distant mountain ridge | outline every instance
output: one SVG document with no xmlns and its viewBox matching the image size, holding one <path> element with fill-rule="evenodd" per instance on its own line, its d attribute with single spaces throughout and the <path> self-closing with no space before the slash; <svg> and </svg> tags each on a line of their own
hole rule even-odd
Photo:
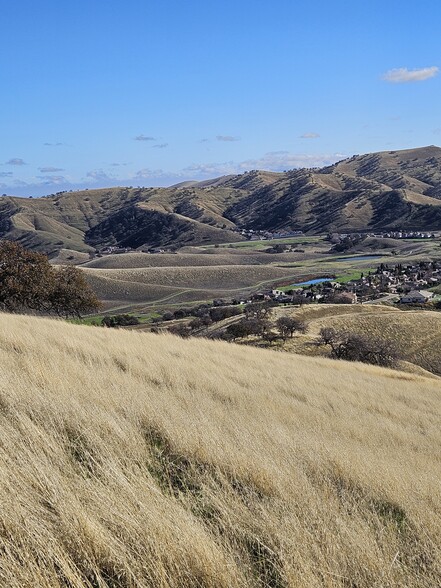
<svg viewBox="0 0 441 588">
<path fill-rule="evenodd" d="M 243 227 L 258 230 L 300 230 L 310 233 L 397 229 L 412 230 L 441 230 L 441 147 L 429 146 L 422 148 L 357 155 L 321 169 L 301 169 L 281 173 L 262 171 L 253 171 L 234 176 L 226 176 L 201 182 L 188 182 L 167 188 L 114 188 L 62 193 L 37 199 L 9 197 L 0 197 L 0 238 L 17 240 L 28 246 L 54 255 L 62 249 L 89 252 L 111 246 L 135 248 L 192 245 L 236 241 L 242 238 L 236 228 Z"/>
</svg>

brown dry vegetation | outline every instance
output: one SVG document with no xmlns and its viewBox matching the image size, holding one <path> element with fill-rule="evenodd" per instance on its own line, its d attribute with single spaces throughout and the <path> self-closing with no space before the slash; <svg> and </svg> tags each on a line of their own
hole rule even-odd
<svg viewBox="0 0 441 588">
<path fill-rule="evenodd" d="M 327 587 L 368 588 L 379 587 L 433 588 L 441 583 L 440 407 L 441 391 L 437 381 L 368 366 L 266 351 L 222 343 L 73 326 L 54 320 L 0 315 L 0 411 L 1 439 L 0 584 L 11 588 L 54 587 L 304 588 Z"/>
</svg>

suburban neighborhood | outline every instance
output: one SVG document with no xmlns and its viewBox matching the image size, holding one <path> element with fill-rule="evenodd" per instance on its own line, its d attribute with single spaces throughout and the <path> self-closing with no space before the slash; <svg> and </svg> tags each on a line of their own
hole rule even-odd
<svg viewBox="0 0 441 588">
<path fill-rule="evenodd" d="M 377 267 L 375 272 L 361 273 L 359 279 L 352 279 L 344 283 L 327 278 L 321 278 L 295 285 L 291 288 L 281 287 L 272 290 L 267 296 L 279 302 L 287 303 L 291 302 L 352 303 L 350 304 L 372 301 L 388 296 L 395 301 L 404 304 L 424 304 L 433 298 L 434 293 L 429 290 L 441 283 L 441 269 L 435 261 L 429 262 L 421 261 L 421 263 L 404 265 L 400 263 L 392 265 L 382 263 Z"/>
</svg>

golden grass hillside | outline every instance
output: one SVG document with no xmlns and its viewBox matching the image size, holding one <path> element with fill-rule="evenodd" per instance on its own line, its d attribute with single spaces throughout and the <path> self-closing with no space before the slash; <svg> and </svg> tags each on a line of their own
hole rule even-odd
<svg viewBox="0 0 441 588">
<path fill-rule="evenodd" d="M 292 262 L 303 262 L 310 258 L 317 259 L 316 251 L 318 247 L 310 246 L 308 253 L 294 253 L 272 254 L 256 251 L 253 247 L 231 248 L 205 249 L 189 248 L 197 251 L 187 253 L 185 250 L 176 254 L 150 254 L 141 252 L 109 255 L 98 257 L 83 264 L 83 267 L 101 269 L 129 269 L 163 267 L 192 267 L 238 265 L 274 265 Z M 321 254 L 327 248 L 322 246 Z"/>
<path fill-rule="evenodd" d="M 218 265 L 209 267 L 204 266 L 174 267 L 151 267 L 128 269 L 100 269 L 85 267 L 86 278 L 100 299 L 110 306 L 116 301 L 127 306 L 133 303 L 157 303 L 172 299 L 176 302 L 185 302 L 201 300 L 212 300 L 218 297 L 230 297 L 238 295 L 242 292 L 255 290 L 261 287 L 270 285 L 274 282 L 281 279 L 289 281 L 294 279 L 296 270 L 272 266 L 246 265 Z"/>
<path fill-rule="evenodd" d="M 424 148 L 366 154 L 352 157 L 322 169 L 296 169 L 281 174 L 261 171 L 225 176 L 204 182 L 189 182 L 167 188 L 136 188 L 118 187 L 59 193 L 43 198 L 26 198 L 0 197 L 0 236 L 56 256 L 62 248 L 89 254 L 112 245 L 124 247 L 188 246 L 231 243 L 244 240 L 236 228 L 251 227 L 272 231 L 291 230 L 293 226 L 311 234 L 321 235 L 331 232 L 383 231 L 399 227 L 405 230 L 441 230 L 441 210 L 439 196 L 441 189 L 441 148 L 434 146 Z"/>
<path fill-rule="evenodd" d="M 433 588 L 441 583 L 441 496 L 440 491 L 441 389 L 437 381 L 367 366 L 274 352 L 221 343 L 75 326 L 58 321 L 0 314 L 0 444 L 0 585 L 12 588 L 34 587 L 103 588 L 243 588 L 388 587 Z"/>
<path fill-rule="evenodd" d="M 328 353 L 329 349 L 317 347 L 314 343 L 318 336 L 321 328 L 327 327 L 359 334 L 368 334 L 378 339 L 394 342 L 399 350 L 401 358 L 441 377 L 441 313 L 436 311 L 420 310 L 401 311 L 396 307 L 364 304 L 366 305 L 311 305 L 299 310 L 289 311 L 283 308 L 276 309 L 276 317 L 286 314 L 301 317 L 308 325 L 308 330 L 305 336 L 295 338 L 287 342 L 285 349 L 307 354 Z"/>
</svg>

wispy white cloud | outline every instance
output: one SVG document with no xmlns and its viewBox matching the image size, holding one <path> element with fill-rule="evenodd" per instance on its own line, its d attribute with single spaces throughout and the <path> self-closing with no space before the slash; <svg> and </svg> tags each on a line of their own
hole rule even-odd
<svg viewBox="0 0 441 588">
<path fill-rule="evenodd" d="M 267 153 L 263 157 L 255 159 L 251 159 L 240 162 L 207 163 L 199 164 L 195 164 L 182 170 L 182 175 L 196 177 L 200 176 L 205 178 L 220 175 L 238 174 L 247 171 L 255 169 L 261 169 L 271 171 L 280 171 L 305 167 L 310 168 L 327 166 L 340 160 L 346 156 L 339 153 L 331 154 L 318 154 L 314 155 L 302 154 L 294 154 L 287 151 L 277 151 Z"/>
<path fill-rule="evenodd" d="M 276 151 L 265 154 L 262 158 L 246 161 L 242 163 L 242 167 L 252 165 L 254 169 L 267 169 L 277 171 L 284 169 L 292 169 L 305 167 L 309 168 L 314 167 L 321 167 L 329 165 L 338 161 L 346 156 L 340 153 L 324 154 L 296 154 L 288 152 L 284 152 Z"/>
<path fill-rule="evenodd" d="M 305 139 L 315 139 L 320 137 L 321 136 L 317 133 L 313 132 L 308 132 L 301 135 L 300 138 Z"/>
<path fill-rule="evenodd" d="M 154 148 L 160 149 L 164 149 L 164 148 L 168 147 L 168 143 L 160 143 L 162 144 L 158 144 L 151 146 Z"/>
<path fill-rule="evenodd" d="M 143 134 L 140 134 L 134 138 L 134 140 L 139 141 L 155 141 L 156 139 L 155 137 L 147 136 Z"/>
<path fill-rule="evenodd" d="M 140 181 L 149 180 L 155 178 L 155 179 L 170 175 L 172 174 L 166 174 L 162 169 L 152 170 L 147 168 L 143 168 L 135 173 L 131 179 Z"/>
<path fill-rule="evenodd" d="M 228 135 L 218 135 L 216 138 L 217 141 L 224 142 L 231 142 L 240 141 L 241 139 L 240 137 Z"/>
<path fill-rule="evenodd" d="M 101 169 L 96 169 L 98 170 L 92 170 L 88 172 L 87 171 L 86 177 L 94 181 L 95 182 L 112 182 L 116 179 L 111 175 L 106 173 L 105 171 Z"/>
<path fill-rule="evenodd" d="M 19 166 L 23 166 L 27 164 L 26 163 L 23 159 L 19 158 L 12 158 L 5 163 L 7 165 Z"/>
<path fill-rule="evenodd" d="M 52 175 L 48 176 L 37 176 L 38 179 L 41 180 L 41 184 L 45 186 L 48 186 L 57 187 L 65 184 L 69 181 L 63 176 L 57 176 Z"/>
<path fill-rule="evenodd" d="M 52 143 L 50 142 L 46 142 L 42 145 L 46 146 L 50 146 L 55 147 L 63 146 L 65 144 L 61 142 Z"/>
<path fill-rule="evenodd" d="M 0 178 L 4 178 L 11 177 L 13 176 L 13 172 L 0 172 Z"/>
<path fill-rule="evenodd" d="M 63 168 L 59 168 L 50 166 L 46 167 L 40 167 L 39 170 L 42 173 L 53 173 L 65 171 Z"/>
<path fill-rule="evenodd" d="M 410 70 L 407 68 L 399 68 L 390 70 L 383 74 L 382 79 L 391 83 L 410 83 L 423 81 L 435 77 L 439 72 L 439 68 L 436 66 Z"/>
<path fill-rule="evenodd" d="M 116 165 L 114 175 L 102 169 L 89 170 L 82 179 L 76 179 L 50 172 L 46 175 L 37 176 L 26 181 L 18 179 L 14 180 L 11 175 L 3 176 L 8 183 L 0 182 L 0 191 L 23 196 L 39 196 L 66 190 L 82 190 L 86 188 L 136 185 L 145 186 L 169 186 L 187 180 L 204 180 L 232 174 L 238 174 L 255 169 L 259 169 L 278 172 L 292 169 L 322 167 L 342 159 L 346 156 L 340 153 L 322 154 L 297 154 L 281 150 L 267 153 L 259 158 L 237 161 L 202 163 L 197 163 L 180 170 L 170 171 L 159 169 L 142 168 L 132 173 L 116 173 Z M 7 175 L 13 172 L 2 172 Z"/>
</svg>

